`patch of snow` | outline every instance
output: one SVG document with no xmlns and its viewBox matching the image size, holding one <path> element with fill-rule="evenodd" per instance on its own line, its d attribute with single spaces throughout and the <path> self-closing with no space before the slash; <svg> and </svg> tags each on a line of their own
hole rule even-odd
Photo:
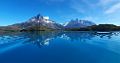
<svg viewBox="0 0 120 63">
<path fill-rule="evenodd" d="M 69 22 L 67 22 L 62 26 L 67 26 Z"/>
<path fill-rule="evenodd" d="M 59 23 L 59 24 L 64 25 L 63 23 Z"/>
<path fill-rule="evenodd" d="M 47 20 L 44 22 L 49 23 L 53 23 L 51 21 Z"/>
<path fill-rule="evenodd" d="M 49 16 L 45 16 L 42 18 L 49 20 Z"/>
<path fill-rule="evenodd" d="M 38 20 L 37 22 L 39 23 L 41 21 Z"/>
<path fill-rule="evenodd" d="M 32 19 L 31 20 L 31 21 L 35 21 L 37 19 L 34 18 Z"/>
</svg>

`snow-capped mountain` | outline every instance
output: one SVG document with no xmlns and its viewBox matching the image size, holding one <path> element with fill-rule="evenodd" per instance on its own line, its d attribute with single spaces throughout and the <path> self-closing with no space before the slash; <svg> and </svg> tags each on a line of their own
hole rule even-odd
<svg viewBox="0 0 120 63">
<path fill-rule="evenodd" d="M 25 29 L 30 30 L 52 30 L 56 29 L 57 31 L 57 29 L 62 30 L 64 30 L 64 28 L 78 28 L 85 27 L 89 26 L 96 25 L 96 24 L 90 21 L 86 20 L 81 20 L 75 19 L 77 20 L 72 20 L 69 22 L 67 22 L 63 25 L 60 24 L 55 22 L 55 21 L 49 19 L 49 17 L 45 16 L 45 17 L 39 14 L 31 18 L 25 22 L 12 25 L 12 27 L 16 27 L 20 29 L 24 29 L 27 30 Z"/>
<path fill-rule="evenodd" d="M 38 15 L 33 17 L 26 22 L 40 23 L 42 24 L 42 23 L 46 24 L 47 23 L 56 23 L 48 18 L 50 17 L 45 17 L 40 15 L 39 13 Z"/>
<path fill-rule="evenodd" d="M 64 27 L 62 25 L 55 22 L 49 19 L 49 17 L 45 17 L 39 14 L 38 15 L 31 18 L 27 21 L 23 23 L 15 24 L 14 25 L 14 26 L 18 26 L 24 28 L 37 27 L 45 27 L 53 29 L 60 29 Z"/>
<path fill-rule="evenodd" d="M 75 19 L 77 20 L 71 20 L 70 22 L 66 22 L 63 26 L 66 28 L 78 28 L 85 27 L 89 26 L 96 25 L 96 24 L 90 21 L 86 20 L 81 20 Z"/>
</svg>

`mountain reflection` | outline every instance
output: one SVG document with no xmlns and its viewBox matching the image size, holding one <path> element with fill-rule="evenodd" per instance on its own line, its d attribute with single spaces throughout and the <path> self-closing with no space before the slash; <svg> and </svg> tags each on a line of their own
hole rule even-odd
<svg viewBox="0 0 120 63">
<path fill-rule="evenodd" d="M 60 35 L 60 33 L 58 32 L 28 32 L 30 33 L 26 33 L 25 37 L 30 39 L 24 43 L 31 43 L 36 45 L 40 47 L 44 46 L 45 45 L 49 45 L 49 42 L 56 37 Z"/>
<path fill-rule="evenodd" d="M 114 36 L 118 36 L 120 33 L 120 32 L 110 32 L 112 33 L 108 33 L 104 34 L 105 33 L 102 34 L 94 33 L 94 35 L 100 37 L 101 38 L 108 37 L 106 38 L 110 39 Z"/>
<path fill-rule="evenodd" d="M 79 40 L 81 43 L 81 41 L 85 41 L 88 40 L 86 39 L 91 40 L 92 37 L 93 39 L 94 35 L 92 32 L 65 32 L 61 35 L 63 36 L 63 40 L 64 38 L 65 40 L 64 36 L 68 37 L 66 39 L 69 38 L 69 40 L 74 41 Z"/>
<path fill-rule="evenodd" d="M 29 32 L 31 33 L 26 33 L 25 37 L 30 39 L 24 43 L 31 43 L 36 45 L 40 47 L 47 45 L 51 44 L 49 43 L 53 41 L 52 40 L 56 39 L 57 38 L 61 38 L 61 39 L 74 41 L 77 40 L 81 41 L 85 41 L 88 40 L 86 39 L 91 40 L 92 37 L 93 39 L 94 35 L 92 32 Z"/>
<path fill-rule="evenodd" d="M 46 32 L 43 31 L 39 32 L 27 32 L 13 33 L 0 34 L 0 45 L 2 45 L 11 43 L 15 42 L 13 43 L 17 42 L 21 42 L 23 44 L 32 44 L 36 46 L 41 48 L 43 46 L 48 46 L 52 41 L 53 40 L 57 38 L 63 39 L 64 40 L 68 40 L 72 42 L 74 41 L 83 42 L 87 41 L 88 40 L 92 40 L 92 38 L 97 37 L 103 38 L 106 37 L 109 39 L 111 39 L 113 35 L 114 36 L 118 36 L 119 34 L 119 32 L 115 32 L 108 34 L 97 34 L 93 32 L 56 32 L 58 31 L 54 32 Z"/>
</svg>

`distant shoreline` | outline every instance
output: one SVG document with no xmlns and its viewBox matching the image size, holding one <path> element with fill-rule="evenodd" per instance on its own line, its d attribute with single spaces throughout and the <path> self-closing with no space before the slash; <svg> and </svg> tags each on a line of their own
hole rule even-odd
<svg viewBox="0 0 120 63">
<path fill-rule="evenodd" d="M 120 26 L 118 26 L 111 24 L 98 24 L 100 25 L 95 25 L 81 28 L 69 28 L 57 29 L 53 29 L 45 27 L 39 27 L 41 26 L 37 27 L 33 27 L 27 28 L 22 29 L 22 28 L 16 26 L 12 26 L 0 27 L 0 33 L 14 32 L 24 32 L 37 31 L 84 31 L 95 32 L 102 31 L 100 32 L 104 32 L 108 31 L 106 32 L 116 31 L 120 31 Z"/>
</svg>

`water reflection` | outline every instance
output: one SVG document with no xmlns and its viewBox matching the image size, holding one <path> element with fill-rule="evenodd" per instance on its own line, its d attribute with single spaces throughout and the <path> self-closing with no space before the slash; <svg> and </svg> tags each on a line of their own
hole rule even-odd
<svg viewBox="0 0 120 63">
<path fill-rule="evenodd" d="M 101 38 L 108 37 L 106 38 L 110 39 L 114 36 L 118 36 L 120 33 L 120 32 L 110 32 L 112 33 L 108 33 L 104 34 L 105 33 L 102 34 L 94 33 L 94 35 L 100 37 Z"/>
<path fill-rule="evenodd" d="M 78 41 L 79 39 L 80 42 L 84 41 L 85 42 L 87 40 L 92 40 L 90 39 L 94 37 L 94 36 L 93 32 L 64 32 L 63 35 L 64 36 L 68 37 L 70 39 L 68 40 L 74 41 Z M 64 37 L 62 38 L 65 39 Z"/>
<path fill-rule="evenodd" d="M 62 35 L 58 32 L 30 32 L 26 33 L 25 37 L 28 38 L 29 38 L 29 40 L 23 43 L 29 43 L 27 44 L 31 43 L 40 47 L 41 47 L 45 45 L 49 45 L 49 42 L 54 39 L 60 35 Z"/>
<path fill-rule="evenodd" d="M 119 36 L 120 33 L 118 32 L 113 32 L 109 34 L 97 34 L 93 32 L 24 32 L 20 33 L 12 33 L 0 34 L 0 45 L 2 45 L 2 46 L 6 44 L 16 43 L 20 42 L 24 44 L 33 44 L 39 47 L 46 46 L 44 45 L 49 45 L 51 41 L 57 38 L 59 38 L 65 40 L 70 40 L 72 43 L 73 41 L 86 42 L 88 40 L 90 40 L 94 37 L 98 37 L 103 38 L 108 37 L 106 38 L 110 39 L 114 36 Z"/>
<path fill-rule="evenodd" d="M 25 33 L 24 37 L 27 38 L 28 38 L 30 39 L 25 42 L 23 42 L 29 44 L 30 43 L 35 45 L 39 47 L 45 46 L 50 44 L 50 42 L 53 42 L 51 41 L 57 38 L 63 39 L 64 40 L 68 40 L 72 42 L 74 41 L 78 41 L 79 40 L 81 42 L 85 42 L 87 40 L 91 40 L 91 37 L 92 39 L 95 35 L 91 32 L 28 32 L 30 33 Z"/>
<path fill-rule="evenodd" d="M 25 34 L 17 33 L 3 33 L 5 34 L 0 34 L 0 53 L 3 53 L 9 50 L 13 49 L 17 47 L 19 47 L 23 45 L 23 41 L 24 43 L 27 39 L 28 41 L 28 38 L 24 38 L 23 34 L 24 35 Z"/>
<path fill-rule="evenodd" d="M 0 37 L 0 45 L 4 44 L 2 45 L 13 43 L 19 42 L 23 42 L 25 44 L 29 44 L 30 43 L 35 45 L 41 47 L 45 45 L 49 45 L 51 41 L 57 38 L 60 38 L 66 40 L 70 40 L 71 42 L 75 41 L 84 42 L 88 40 L 90 40 L 94 37 L 98 37 L 103 38 L 108 37 L 106 38 L 110 39 L 114 36 L 119 36 L 120 33 L 119 32 L 115 32 L 108 34 L 97 34 L 93 32 L 29 32 L 25 33 L 27 32 L 23 32 L 21 33 L 11 33 L 1 34 Z"/>
<path fill-rule="evenodd" d="M 0 34 L 0 62 L 3 63 L 16 62 L 22 61 L 22 63 L 50 63 L 48 62 L 55 63 L 120 63 L 120 59 L 119 61 L 120 55 L 120 33 L 118 32 L 113 32 L 109 34 L 97 34 L 94 32 L 21 32 L 19 33 L 10 33 Z"/>
</svg>

